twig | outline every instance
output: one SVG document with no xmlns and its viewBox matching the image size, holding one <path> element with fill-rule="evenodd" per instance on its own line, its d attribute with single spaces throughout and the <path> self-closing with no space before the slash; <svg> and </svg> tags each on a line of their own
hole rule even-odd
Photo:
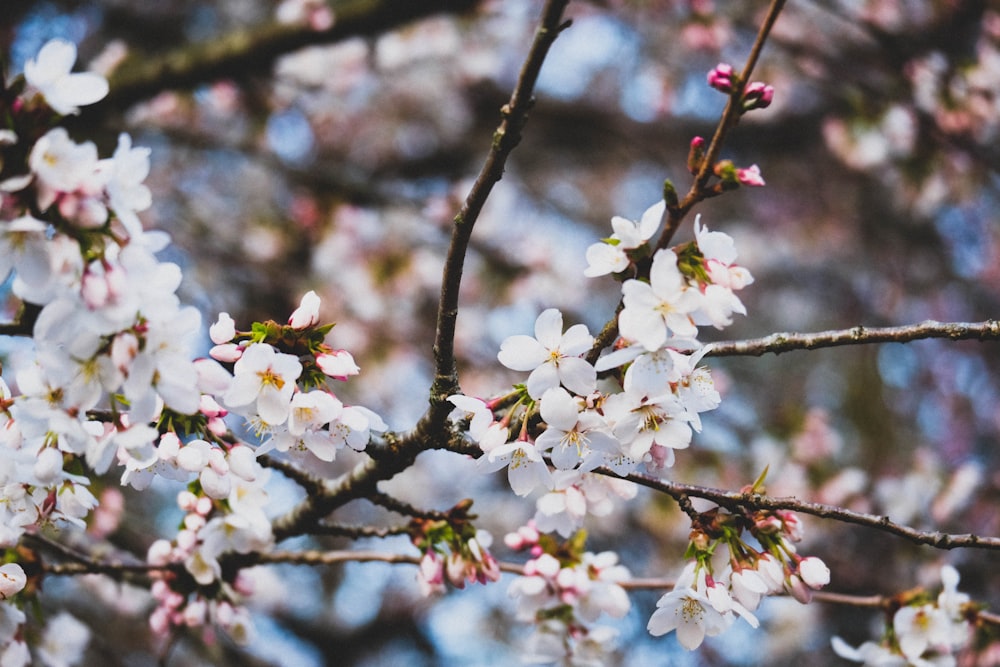
<svg viewBox="0 0 1000 667">
<path fill-rule="evenodd" d="M 324 485 L 325 493 L 317 497 L 309 497 L 286 514 L 275 519 L 273 525 L 275 537 L 280 540 L 307 529 L 310 524 L 350 500 L 372 496 L 379 481 L 391 478 L 411 465 L 421 451 L 434 448 L 449 449 L 463 439 L 448 428 L 447 418 L 452 409 L 446 398 L 459 390 L 454 354 L 454 339 L 458 308 L 458 296 L 465 256 L 473 226 L 492 188 L 501 178 L 507 158 L 520 139 L 537 77 L 549 48 L 558 35 L 569 23 L 562 23 L 562 13 L 569 0 L 548 0 L 542 13 L 542 22 L 522 69 L 510 101 L 503 109 L 504 117 L 494 136 L 493 144 L 481 172 L 455 221 L 451 243 L 442 276 L 442 294 L 438 309 L 434 347 L 435 377 L 430 391 L 429 408 L 412 432 L 391 442 L 374 459 L 360 463 L 351 471 L 335 481 Z"/>
<path fill-rule="evenodd" d="M 311 475 L 287 461 L 279 460 L 265 454 L 258 457 L 258 461 L 265 467 L 279 471 L 286 477 L 295 482 L 305 490 L 307 494 L 313 496 L 325 493 L 325 489 L 322 480 Z"/>
<path fill-rule="evenodd" d="M 96 118 L 106 115 L 109 108 L 119 109 L 168 89 L 187 89 L 205 82 L 241 75 L 247 72 L 267 71 L 280 56 L 311 45 L 333 43 L 353 37 L 376 35 L 413 21 L 442 13 L 462 13 L 474 9 L 481 0 L 359 0 L 355 2 L 339 3 L 333 25 L 324 30 L 314 30 L 307 26 L 268 24 L 249 30 L 235 31 L 199 45 L 188 46 L 158 57 L 138 54 L 130 58 L 110 76 L 110 94 L 99 103 L 88 107 L 82 113 L 83 118 Z"/>
<path fill-rule="evenodd" d="M 707 499 L 729 509 L 739 508 L 775 510 L 790 510 L 819 517 L 867 527 L 893 534 L 918 544 L 930 546 L 940 549 L 971 548 L 1000 551 L 1000 538 L 979 536 L 974 534 L 951 534 L 938 531 L 920 531 L 914 528 L 894 522 L 887 516 L 857 512 L 837 506 L 802 501 L 792 497 L 773 497 L 760 494 L 747 494 L 667 481 L 640 474 L 632 474 L 625 478 L 636 483 L 671 496 L 679 501 L 681 497 L 689 496 Z M 616 476 L 612 472 L 606 471 L 609 476 Z"/>
<path fill-rule="evenodd" d="M 377 492 L 372 494 L 368 498 L 369 501 L 386 509 L 404 516 L 415 517 L 429 519 L 445 519 L 449 518 L 449 513 L 432 510 L 423 510 L 403 501 L 397 499 L 382 492 Z"/>
<path fill-rule="evenodd" d="M 435 379 L 431 391 L 431 404 L 433 409 L 459 388 L 454 353 L 454 341 L 457 318 L 460 286 L 469 242 L 474 226 L 483 207 L 493 188 L 502 177 L 507 158 L 520 141 L 522 130 L 527 120 L 527 114 L 533 102 L 532 94 L 542 65 L 553 42 L 569 24 L 562 22 L 562 15 L 570 0 L 548 0 L 543 8 L 541 22 L 510 99 L 502 109 L 502 120 L 494 134 L 491 148 L 483 166 L 454 222 L 451 241 L 442 276 L 441 298 L 438 307 L 436 332 L 434 345 L 435 367 Z"/>
<path fill-rule="evenodd" d="M 711 192 L 706 186 L 713 172 L 713 168 L 721 150 L 727 134 L 738 122 L 742 112 L 741 103 L 744 90 L 751 76 L 772 28 L 787 0 L 772 0 L 740 75 L 738 85 L 734 86 L 711 141 L 703 157 L 697 173 L 688 192 L 678 205 L 669 208 L 665 226 L 657 242 L 656 248 L 665 248 L 670 242 L 683 219 L 693 206 L 709 196 Z"/>
<path fill-rule="evenodd" d="M 349 562 L 381 562 L 393 564 L 419 565 L 421 557 L 414 555 L 359 550 L 327 551 L 273 552 L 260 555 L 255 562 L 259 564 L 274 563 L 284 563 L 308 565 L 328 565 Z M 893 596 L 877 595 L 855 595 L 825 591 L 812 591 L 811 600 L 825 603 L 881 609 L 890 608 L 894 603 Z M 670 579 L 658 578 L 633 578 L 616 583 L 628 591 L 647 590 L 673 589 L 676 583 Z M 523 564 L 502 561 L 498 561 L 499 571 L 525 577 L 525 568 Z M 976 616 L 980 621 L 1000 626 L 1000 615 L 978 610 Z"/>
<path fill-rule="evenodd" d="M 929 320 L 921 323 L 894 327 L 868 327 L 858 326 L 848 329 L 808 333 L 775 333 L 756 339 L 710 343 L 705 356 L 761 356 L 767 353 L 778 354 L 794 350 L 807 350 L 837 346 L 894 342 L 901 343 L 930 338 L 947 338 L 953 340 L 1000 340 L 1000 320 L 988 320 L 973 323 L 957 322 L 944 323 Z"/>
</svg>

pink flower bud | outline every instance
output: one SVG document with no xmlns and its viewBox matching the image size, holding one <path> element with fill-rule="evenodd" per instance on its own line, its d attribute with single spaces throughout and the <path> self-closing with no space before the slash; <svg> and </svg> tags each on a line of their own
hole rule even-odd
<svg viewBox="0 0 1000 667">
<path fill-rule="evenodd" d="M 217 345 L 221 345 L 230 342 L 236 336 L 235 322 L 227 312 L 221 312 L 216 322 L 209 327 L 210 340 Z"/>
<path fill-rule="evenodd" d="M 234 343 L 219 344 L 210 349 L 209 354 L 215 360 L 226 363 L 233 363 L 239 360 L 242 356 L 243 352 L 243 348 Z"/>
<path fill-rule="evenodd" d="M 708 73 L 707 78 L 708 84 L 712 87 L 724 93 L 728 93 L 732 92 L 734 85 L 734 70 L 730 64 L 721 63 Z"/>
<path fill-rule="evenodd" d="M 744 112 L 756 109 L 760 109 L 768 107 L 773 100 L 774 90 L 772 86 L 759 82 L 752 82 L 745 87 L 743 95 L 741 105 Z"/>
<path fill-rule="evenodd" d="M 762 176 L 758 165 L 754 164 L 747 168 L 737 168 L 736 173 L 737 179 L 742 185 L 758 187 L 766 185 Z"/>
<path fill-rule="evenodd" d="M 316 357 L 316 362 L 322 372 L 328 376 L 342 381 L 346 380 L 348 376 L 357 375 L 360 371 L 351 354 L 345 350 L 335 350 L 328 353 L 318 354 Z"/>
</svg>

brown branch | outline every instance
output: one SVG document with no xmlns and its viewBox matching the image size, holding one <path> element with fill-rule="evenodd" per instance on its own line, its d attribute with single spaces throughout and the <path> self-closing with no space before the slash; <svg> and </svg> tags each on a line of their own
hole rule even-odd
<svg viewBox="0 0 1000 667">
<path fill-rule="evenodd" d="M 679 501 L 686 496 L 702 498 L 729 509 L 744 508 L 754 510 L 790 510 L 819 517 L 881 530 L 918 544 L 943 549 L 970 548 L 1000 551 L 1000 537 L 984 537 L 973 534 L 951 534 L 938 531 L 922 531 L 893 521 L 887 516 L 852 511 L 838 506 L 802 501 L 793 497 L 774 497 L 758 494 L 731 492 L 712 488 L 666 481 L 640 474 L 630 474 L 625 479 L 668 495 Z M 610 476 L 616 476 L 611 471 L 605 471 Z"/>
<path fill-rule="evenodd" d="M 367 526 L 354 526 L 335 524 L 324 524 L 316 527 L 311 531 L 313 535 L 322 535 L 355 538 L 371 537 L 382 538 L 398 535 L 408 535 L 410 530 L 410 525 L 379 528 Z"/>
<path fill-rule="evenodd" d="M 687 213 L 699 202 L 718 193 L 712 188 L 707 187 L 713 167 L 728 133 L 738 122 L 742 113 L 741 104 L 743 93 L 773 26 L 785 4 L 786 0 L 771 0 L 770 6 L 745 63 L 737 84 L 732 91 L 690 188 L 682 200 L 674 205 L 668 204 L 664 228 L 657 241 L 655 248 L 666 248 L 669 244 Z M 624 304 L 620 300 L 615 314 L 604 326 L 587 355 L 587 360 L 592 363 L 599 357 L 601 351 L 615 341 L 619 333 L 617 318 Z M 641 264 L 636 271 L 639 276 L 647 276 L 651 265 L 651 257 Z"/>
<path fill-rule="evenodd" d="M 401 437 L 387 435 L 384 444 L 369 452 L 372 457 L 338 479 L 324 484 L 321 492 L 308 497 L 290 511 L 274 520 L 273 527 L 276 540 L 281 540 L 304 531 L 335 509 L 355 499 L 370 497 L 378 493 L 377 483 L 391 478 L 411 465 L 422 450 L 461 448 L 462 436 L 448 428 L 447 419 L 452 407 L 446 398 L 459 391 L 454 351 L 454 339 L 458 310 L 458 297 L 465 257 L 474 224 L 493 187 L 502 177 L 507 157 L 520 141 L 537 78 L 549 48 L 559 33 L 569 25 L 562 22 L 562 14 L 569 0 L 548 0 L 542 12 L 541 24 L 523 66 L 510 100 L 502 109 L 503 118 L 494 135 L 492 147 L 463 207 L 456 217 L 450 246 L 442 275 L 442 292 L 438 310 L 434 347 L 435 377 L 430 390 L 428 410 L 411 433 Z"/>
<path fill-rule="evenodd" d="M 725 108 L 689 190 L 681 202 L 676 206 L 669 207 L 664 229 L 657 242 L 656 248 L 665 248 L 670 242 L 686 214 L 699 202 L 716 193 L 707 184 L 713 173 L 714 166 L 729 131 L 736 126 L 743 112 L 741 106 L 744 90 L 751 76 L 772 28 L 787 0 L 771 0 L 770 6 L 762 24 L 737 82 L 730 94 Z"/>
<path fill-rule="evenodd" d="M 110 77 L 110 92 L 104 100 L 85 109 L 82 114 L 84 118 L 99 117 L 110 109 L 122 109 L 167 89 L 189 89 L 199 84 L 254 72 L 268 72 L 278 57 L 310 45 L 334 43 L 353 37 L 377 35 L 413 21 L 442 13 L 463 13 L 473 10 L 482 0 L 355 0 L 338 4 L 333 25 L 327 29 L 317 31 L 305 26 L 296 25 L 270 24 L 233 32 L 201 44 L 185 47 L 159 57 L 138 53 L 128 58 Z"/>
<path fill-rule="evenodd" d="M 328 565 L 349 562 L 381 562 L 393 564 L 419 565 L 421 557 L 412 555 L 371 551 L 320 551 L 315 550 L 299 552 L 274 552 L 267 554 L 262 554 L 254 561 L 258 564 L 275 563 L 284 563 L 308 565 Z M 811 596 L 812 601 L 868 608 L 885 609 L 898 605 L 898 601 L 893 596 L 877 595 L 856 595 L 826 591 L 812 591 Z M 633 578 L 616 583 L 628 591 L 668 589 L 674 588 L 675 582 L 669 579 L 657 578 Z M 498 561 L 498 567 L 503 572 L 525 577 L 524 565 L 517 563 Z M 1000 626 L 1000 615 L 978 610 L 975 617 L 984 622 Z"/>
<path fill-rule="evenodd" d="M 458 312 L 459 294 L 465 258 L 473 228 L 483 207 L 493 188 L 502 177 L 507 158 L 521 140 L 521 133 L 533 102 L 533 92 L 542 65 L 553 42 L 569 24 L 562 22 L 562 16 L 569 0 L 548 0 L 542 12 L 542 19 L 527 57 L 522 67 L 514 90 L 508 103 L 501 108 L 502 120 L 494 134 L 492 146 L 479 174 L 463 206 L 455 218 L 451 241 L 442 276 L 441 298 L 438 307 L 436 332 L 434 344 L 435 378 L 431 391 L 432 411 L 459 389 L 454 351 L 454 340 Z"/>
<path fill-rule="evenodd" d="M 956 322 L 943 323 L 929 320 L 921 323 L 894 327 L 867 327 L 859 326 L 848 329 L 808 333 L 776 333 L 760 338 L 746 340 L 711 343 L 705 356 L 761 356 L 767 353 L 778 354 L 794 350 L 807 350 L 848 345 L 896 342 L 901 343 L 930 338 L 945 338 L 953 340 L 977 340 L 981 341 L 1000 340 L 1000 320 L 988 320 L 974 323 Z"/>
</svg>

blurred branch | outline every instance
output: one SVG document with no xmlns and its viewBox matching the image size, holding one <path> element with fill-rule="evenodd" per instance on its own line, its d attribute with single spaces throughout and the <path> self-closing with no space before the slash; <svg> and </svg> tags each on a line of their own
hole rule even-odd
<svg viewBox="0 0 1000 667">
<path fill-rule="evenodd" d="M 778 354 L 794 350 L 807 350 L 837 346 L 895 342 L 901 343 L 930 338 L 947 338 L 953 340 L 977 340 L 981 341 L 1000 340 L 1000 320 L 989 320 L 973 323 L 953 322 L 945 323 L 929 320 L 918 324 L 890 327 L 871 327 L 857 326 L 850 329 L 825 331 L 812 333 L 775 333 L 761 338 L 738 341 L 717 342 L 708 344 L 708 351 L 705 356 L 761 356 L 767 353 Z"/>
<path fill-rule="evenodd" d="M 354 538 L 370 537 L 381 538 L 397 535 L 408 535 L 410 530 L 409 525 L 380 528 L 367 526 L 353 526 L 334 524 L 325 524 L 317 527 L 311 532 L 315 535 L 323 535 Z"/>
<path fill-rule="evenodd" d="M 106 114 L 109 108 L 121 109 L 166 89 L 187 89 L 202 83 L 254 72 L 267 72 L 279 57 L 307 46 L 338 42 L 352 37 L 377 35 L 415 20 L 442 13 L 463 13 L 475 8 L 481 0 L 353 0 L 336 4 L 334 24 L 325 30 L 316 30 L 300 25 L 270 24 L 222 35 L 201 44 L 184 47 L 158 57 L 141 54 L 132 55 L 110 75 L 110 93 L 103 101 L 87 108 L 83 113 L 84 118 Z"/>
<path fill-rule="evenodd" d="M 368 497 L 371 502 L 393 512 L 405 516 L 429 519 L 449 519 L 450 513 L 431 510 L 423 510 L 386 494 L 382 492 L 377 492 Z"/>
<path fill-rule="evenodd" d="M 857 512 L 837 506 L 801 501 L 793 497 L 772 497 L 760 494 L 732 492 L 707 487 L 671 482 L 640 474 L 631 474 L 626 479 L 668 495 L 679 501 L 685 496 L 696 497 L 708 500 L 728 509 L 771 510 L 790 510 L 819 517 L 872 528 L 898 536 L 915 543 L 942 549 L 970 548 L 1000 551 L 1000 537 L 984 537 L 973 534 L 951 534 L 938 531 L 922 531 L 894 522 L 887 516 Z M 607 471 L 608 476 L 617 477 L 614 473 Z"/>
<path fill-rule="evenodd" d="M 41 311 L 41 307 L 35 304 L 29 303 L 23 303 L 19 311 L 15 321 L 0 324 L 0 335 L 11 336 L 31 336 L 32 334 L 34 325 Z"/>
</svg>

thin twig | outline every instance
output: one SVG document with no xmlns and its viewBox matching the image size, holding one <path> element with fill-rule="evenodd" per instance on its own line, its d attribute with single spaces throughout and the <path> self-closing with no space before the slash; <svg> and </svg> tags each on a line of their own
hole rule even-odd
<svg viewBox="0 0 1000 667">
<path fill-rule="evenodd" d="M 389 479 L 411 465 L 420 452 L 433 448 L 448 449 L 461 446 L 462 436 L 448 428 L 448 416 L 452 408 L 446 398 L 459 391 L 454 351 L 454 340 L 458 309 L 459 290 L 466 252 L 474 224 L 493 187 L 501 179 L 507 158 L 519 141 L 537 78 L 550 46 L 568 23 L 562 22 L 562 14 L 569 0 L 548 0 L 542 12 L 542 21 L 522 69 L 510 101 L 503 108 L 503 118 L 494 136 L 493 143 L 482 169 L 455 221 L 451 243 L 442 274 L 442 294 L 439 302 L 434 346 L 435 378 L 430 390 L 429 408 L 410 434 L 386 442 L 386 446 L 337 480 L 324 484 L 322 494 L 309 497 L 287 513 L 273 520 L 274 535 L 278 541 L 302 532 L 338 507 L 352 500 L 372 496 L 381 480 Z"/>
<path fill-rule="evenodd" d="M 405 516 L 429 519 L 446 519 L 450 516 L 445 512 L 433 510 L 424 510 L 402 501 L 382 492 L 377 492 L 370 495 L 367 499 L 371 502 L 393 512 Z"/>
<path fill-rule="evenodd" d="M 443 13 L 461 14 L 474 9 L 482 0 L 359 0 L 355 2 L 338 3 L 334 23 L 327 29 L 315 30 L 308 26 L 271 23 L 218 36 L 203 43 L 187 46 L 159 56 L 140 53 L 133 55 L 110 75 L 110 94 L 99 103 L 88 107 L 82 113 L 83 118 L 97 118 L 106 115 L 109 108 L 123 109 L 132 104 L 168 89 L 189 89 L 202 83 L 241 75 L 246 72 L 268 72 L 279 57 L 311 45 L 335 43 L 354 37 L 377 35 L 413 21 Z"/>
<path fill-rule="evenodd" d="M 502 109 L 502 120 L 494 134 L 491 148 L 483 166 L 462 208 L 455 217 L 451 241 L 442 276 L 441 298 L 438 307 L 436 332 L 434 345 L 435 367 L 435 379 L 431 397 L 432 408 L 436 403 L 443 403 L 449 395 L 458 391 L 458 381 L 454 353 L 454 341 L 458 311 L 460 285 L 469 242 L 474 226 L 483 207 L 492 190 L 502 177 L 508 156 L 518 144 L 533 100 L 532 95 L 543 62 L 551 46 L 560 33 L 569 24 L 562 22 L 562 17 L 569 0 L 548 0 L 542 12 L 542 19 L 529 53 L 522 67 L 510 101 Z"/>
<path fill-rule="evenodd" d="M 756 339 L 710 343 L 705 356 L 761 356 L 767 353 L 778 354 L 794 350 L 807 350 L 839 346 L 894 342 L 901 343 L 930 338 L 947 338 L 953 340 L 977 340 L 981 341 L 1000 340 L 1000 320 L 988 320 L 973 323 L 961 322 L 940 322 L 928 320 L 923 323 L 892 327 L 871 327 L 857 326 L 849 329 L 833 330 L 811 333 L 775 333 Z"/>
<path fill-rule="evenodd" d="M 729 99 L 696 174 L 689 191 L 677 206 L 669 208 L 665 226 L 657 242 L 656 248 L 664 248 L 668 246 L 683 219 L 693 206 L 711 195 L 712 190 L 706 186 L 713 173 L 713 169 L 728 133 L 738 122 L 742 114 L 741 103 L 744 90 L 751 76 L 772 28 L 787 0 L 772 0 L 741 73 L 737 84 L 730 93 Z"/>
<path fill-rule="evenodd" d="M 790 510 L 823 518 L 868 527 L 899 536 L 912 542 L 941 549 L 971 548 L 1000 551 L 1000 538 L 979 536 L 974 534 L 951 534 L 938 531 L 923 531 L 892 521 L 888 516 L 857 512 L 837 506 L 803 501 L 793 497 L 774 497 L 758 494 L 731 492 L 712 488 L 666 481 L 640 474 L 632 474 L 625 478 L 636 483 L 668 495 L 676 499 L 689 496 L 707 499 L 729 509 L 743 508 L 754 510 Z M 608 470 L 609 476 L 616 476 Z"/>
</svg>

